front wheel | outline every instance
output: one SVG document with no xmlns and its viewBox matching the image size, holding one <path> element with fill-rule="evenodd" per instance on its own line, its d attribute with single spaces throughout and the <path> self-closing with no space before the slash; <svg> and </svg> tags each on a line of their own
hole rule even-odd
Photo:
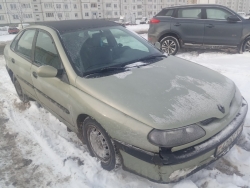
<svg viewBox="0 0 250 188">
<path fill-rule="evenodd" d="M 247 38 L 243 45 L 242 51 L 245 52 L 250 52 L 250 38 Z"/>
<path fill-rule="evenodd" d="M 179 48 L 179 43 L 177 38 L 170 36 L 166 36 L 168 37 L 164 37 L 160 42 L 161 46 L 161 50 L 166 53 L 170 55 L 174 55 L 178 52 Z"/>
<path fill-rule="evenodd" d="M 84 121 L 83 126 L 83 133 L 86 139 L 87 145 L 88 148 L 91 155 L 91 156 L 95 157 L 101 161 L 101 166 L 106 170 L 110 171 L 116 168 L 117 166 L 117 161 L 118 155 L 115 150 L 115 147 L 111 140 L 109 136 L 99 123 L 93 119 L 89 117 Z"/>
</svg>

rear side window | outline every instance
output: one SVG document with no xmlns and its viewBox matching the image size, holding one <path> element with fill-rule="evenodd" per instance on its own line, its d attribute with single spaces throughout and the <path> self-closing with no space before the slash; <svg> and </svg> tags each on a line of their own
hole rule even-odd
<svg viewBox="0 0 250 188">
<path fill-rule="evenodd" d="M 39 66 L 45 65 L 49 65 L 57 69 L 63 68 L 60 66 L 62 66 L 59 55 L 57 52 L 56 48 L 52 39 L 49 35 L 45 32 L 40 31 L 37 37 L 37 39 L 35 49 L 35 63 Z"/>
<path fill-rule="evenodd" d="M 17 43 L 22 34 L 22 32 L 20 32 L 14 39 L 11 44 L 10 47 L 13 51 L 14 50 Z"/>
<path fill-rule="evenodd" d="M 197 19 L 201 19 L 201 8 L 190 8 L 188 9 L 179 9 L 178 12 L 177 17 L 180 18 L 186 18 Z"/>
<path fill-rule="evenodd" d="M 223 20 L 225 20 L 231 15 L 233 15 L 227 11 L 220 9 L 208 8 L 206 9 L 207 19 Z"/>
<path fill-rule="evenodd" d="M 163 9 L 163 10 L 159 12 L 156 16 L 167 16 L 171 17 L 173 14 L 174 10 L 172 9 Z"/>
<path fill-rule="evenodd" d="M 24 56 L 29 59 L 31 59 L 32 53 L 32 45 L 36 30 L 26 30 L 19 40 L 17 45 L 16 50 L 18 52 Z"/>
</svg>

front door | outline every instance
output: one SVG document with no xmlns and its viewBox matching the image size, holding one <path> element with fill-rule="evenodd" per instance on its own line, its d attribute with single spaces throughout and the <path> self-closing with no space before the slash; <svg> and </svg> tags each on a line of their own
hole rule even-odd
<svg viewBox="0 0 250 188">
<path fill-rule="evenodd" d="M 179 35 L 184 43 L 197 44 L 198 44 L 202 45 L 203 41 L 204 31 L 204 21 L 202 18 L 202 8 L 181 8 L 176 10 L 174 17 L 171 24 L 171 30 Z"/>
<path fill-rule="evenodd" d="M 205 29 L 204 40 L 204 45 L 221 45 L 236 46 L 240 44 L 242 33 L 243 26 L 242 21 L 234 22 L 229 22 L 227 21 L 227 17 L 233 15 L 232 13 L 224 9 L 220 8 L 206 8 L 206 14 L 207 18 L 205 21 L 205 26 L 204 31 Z"/>
<path fill-rule="evenodd" d="M 37 36 L 37 39 L 35 44 L 34 57 L 34 61 L 31 72 L 32 79 L 34 84 L 37 97 L 40 102 L 46 107 L 51 110 L 63 119 L 70 124 L 72 124 L 72 120 L 70 112 L 70 108 L 68 102 L 68 93 L 70 86 L 68 82 L 66 73 L 65 72 L 59 55 L 53 41 L 52 37 L 46 31 L 40 30 Z M 57 69 L 62 73 L 57 75 L 59 76 L 46 78 L 44 77 L 38 77 L 37 72 L 38 68 L 44 65 L 48 65 L 52 66 Z"/>
</svg>

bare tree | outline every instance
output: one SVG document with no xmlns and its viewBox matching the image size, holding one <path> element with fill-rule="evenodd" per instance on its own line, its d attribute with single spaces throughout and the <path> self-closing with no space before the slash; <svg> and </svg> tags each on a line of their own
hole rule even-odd
<svg viewBox="0 0 250 188">
<path fill-rule="evenodd" d="M 25 19 L 25 10 L 24 12 L 25 7 L 22 6 L 25 6 L 18 1 L 18 4 L 13 4 L 11 5 L 11 9 L 8 9 L 7 12 L 8 14 L 13 16 L 13 19 L 17 19 L 21 22 L 20 23 L 23 30 L 23 23 Z"/>
</svg>

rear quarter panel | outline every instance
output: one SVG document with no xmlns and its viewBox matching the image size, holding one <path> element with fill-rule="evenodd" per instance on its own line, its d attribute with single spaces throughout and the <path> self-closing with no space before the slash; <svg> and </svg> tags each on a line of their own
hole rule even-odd
<svg viewBox="0 0 250 188">
<path fill-rule="evenodd" d="M 172 19 L 171 17 L 157 16 L 158 17 L 154 17 L 159 20 L 160 20 L 160 22 L 156 24 L 150 24 L 150 29 L 149 27 L 148 34 L 149 36 L 153 36 L 158 42 L 160 38 L 160 37 L 165 34 L 171 32 L 171 25 Z"/>
</svg>

